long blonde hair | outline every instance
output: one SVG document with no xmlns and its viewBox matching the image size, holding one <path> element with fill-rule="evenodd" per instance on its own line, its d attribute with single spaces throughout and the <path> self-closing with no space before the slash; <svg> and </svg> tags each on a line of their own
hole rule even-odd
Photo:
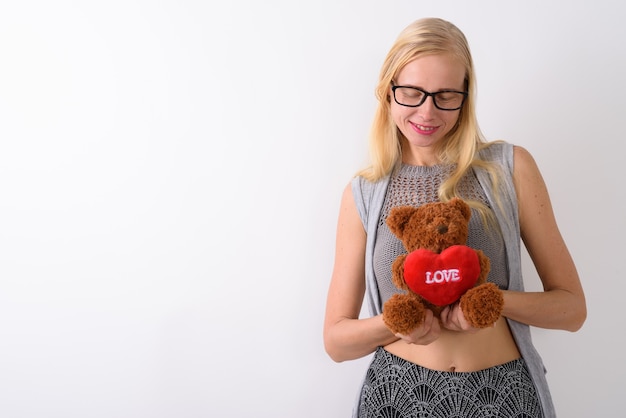
<svg viewBox="0 0 626 418">
<path fill-rule="evenodd" d="M 464 34 L 453 23 L 437 18 L 426 18 L 415 21 L 401 32 L 384 60 L 375 94 L 378 101 L 370 133 L 370 151 L 371 165 L 357 174 L 371 181 L 377 181 L 390 174 L 401 161 L 401 143 L 404 137 L 392 120 L 390 109 L 390 86 L 397 74 L 407 63 L 421 56 L 440 54 L 452 54 L 465 68 L 465 87 L 468 95 L 460 112 L 457 123 L 442 142 L 438 150 L 439 158 L 442 163 L 456 164 L 456 168 L 445 182 L 439 188 L 439 199 L 446 201 L 457 195 L 457 184 L 470 168 L 477 166 L 488 170 L 497 181 L 496 169 L 490 164 L 478 158 L 478 150 L 487 145 L 477 123 L 475 108 L 476 85 L 473 62 L 468 43 Z M 472 204 L 471 205 L 480 208 L 480 204 Z"/>
</svg>

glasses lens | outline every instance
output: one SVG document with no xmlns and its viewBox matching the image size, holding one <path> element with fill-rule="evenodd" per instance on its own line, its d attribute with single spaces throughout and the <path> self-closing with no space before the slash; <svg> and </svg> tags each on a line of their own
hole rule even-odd
<svg viewBox="0 0 626 418">
<path fill-rule="evenodd" d="M 400 104 L 405 106 L 409 106 L 413 107 L 421 105 L 425 97 L 425 93 L 421 91 L 414 88 L 406 87 L 396 87 L 394 92 L 396 101 Z"/>
<path fill-rule="evenodd" d="M 461 93 L 455 92 L 439 92 L 435 93 L 434 97 L 436 104 L 439 108 L 448 110 L 453 109 L 458 109 L 462 104 L 465 96 Z"/>
</svg>

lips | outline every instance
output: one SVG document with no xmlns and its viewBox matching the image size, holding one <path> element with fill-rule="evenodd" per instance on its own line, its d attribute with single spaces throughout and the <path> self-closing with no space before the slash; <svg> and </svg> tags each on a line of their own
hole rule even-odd
<svg viewBox="0 0 626 418">
<path fill-rule="evenodd" d="M 422 135 L 431 135 L 436 132 L 439 128 L 440 127 L 434 126 L 430 126 L 422 125 L 414 123 L 411 122 L 411 125 L 416 132 Z"/>
</svg>

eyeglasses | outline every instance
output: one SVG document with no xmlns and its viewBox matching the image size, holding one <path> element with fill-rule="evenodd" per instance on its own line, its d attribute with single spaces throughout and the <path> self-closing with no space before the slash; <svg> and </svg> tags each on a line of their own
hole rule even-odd
<svg viewBox="0 0 626 418">
<path fill-rule="evenodd" d="M 463 92 L 451 90 L 443 90 L 432 93 L 416 87 L 402 86 L 398 86 L 392 85 L 392 89 L 395 102 L 400 105 L 410 107 L 418 107 L 422 105 L 429 96 L 431 96 L 435 107 L 441 110 L 450 111 L 457 110 L 461 108 L 468 94 L 467 92 Z"/>
</svg>

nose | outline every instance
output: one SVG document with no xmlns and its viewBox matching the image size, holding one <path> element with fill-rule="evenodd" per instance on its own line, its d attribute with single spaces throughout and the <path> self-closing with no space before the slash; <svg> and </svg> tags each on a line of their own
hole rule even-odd
<svg viewBox="0 0 626 418">
<path fill-rule="evenodd" d="M 434 103 L 434 99 L 432 96 L 428 97 L 427 97 L 423 104 L 418 107 L 419 111 L 419 113 L 423 118 L 424 120 L 428 120 L 432 119 L 432 115 L 436 112 L 437 108 L 436 108 Z"/>
<path fill-rule="evenodd" d="M 437 226 L 437 231 L 439 234 L 443 234 L 447 233 L 448 229 L 447 225 L 443 224 L 441 224 Z"/>
</svg>

